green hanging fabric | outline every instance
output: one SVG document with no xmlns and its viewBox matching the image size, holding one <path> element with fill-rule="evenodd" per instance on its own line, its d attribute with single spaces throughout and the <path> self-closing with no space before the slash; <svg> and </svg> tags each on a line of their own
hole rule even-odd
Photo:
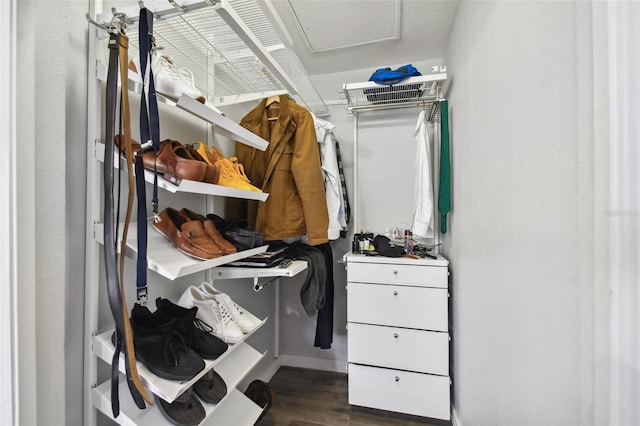
<svg viewBox="0 0 640 426">
<path fill-rule="evenodd" d="M 440 102 L 441 145 L 440 154 L 438 207 L 438 210 L 441 216 L 440 224 L 442 234 L 446 234 L 447 230 L 447 214 L 451 209 L 451 193 L 450 170 L 450 147 L 449 134 L 448 111 L 448 101 L 445 100 Z"/>
</svg>

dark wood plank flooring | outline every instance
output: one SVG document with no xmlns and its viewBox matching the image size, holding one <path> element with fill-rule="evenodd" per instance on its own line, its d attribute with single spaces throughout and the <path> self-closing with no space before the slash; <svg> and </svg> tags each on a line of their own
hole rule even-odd
<svg viewBox="0 0 640 426">
<path fill-rule="evenodd" d="M 358 407 L 353 407 L 348 404 L 348 388 L 347 375 L 338 373 L 289 367 L 281 367 L 270 381 L 276 394 L 274 405 L 256 425 L 261 426 L 405 426 L 446 425 L 450 423 L 431 419 L 427 420 L 419 417 L 386 412 Z"/>
</svg>

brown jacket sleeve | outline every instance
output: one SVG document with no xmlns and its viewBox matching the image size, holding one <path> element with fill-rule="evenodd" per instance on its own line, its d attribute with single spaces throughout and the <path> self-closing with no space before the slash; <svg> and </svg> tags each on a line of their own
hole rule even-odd
<svg viewBox="0 0 640 426">
<path fill-rule="evenodd" d="M 312 115 L 305 110 L 297 122 L 297 127 L 294 136 L 294 152 L 291 169 L 298 192 L 302 203 L 305 222 L 310 246 L 328 242 L 328 226 L 329 222 L 324 185 L 322 175 L 319 150 Z"/>
</svg>

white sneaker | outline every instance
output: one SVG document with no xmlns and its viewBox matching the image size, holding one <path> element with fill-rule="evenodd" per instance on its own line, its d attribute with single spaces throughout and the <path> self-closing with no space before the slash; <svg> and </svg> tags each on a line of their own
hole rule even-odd
<svg viewBox="0 0 640 426">
<path fill-rule="evenodd" d="M 259 319 L 236 303 L 226 294 L 219 291 L 209 283 L 203 282 L 200 287 L 200 290 L 205 294 L 219 301 L 220 304 L 225 306 L 225 307 L 230 314 L 234 321 L 245 334 L 251 331 L 261 323 Z"/>
<path fill-rule="evenodd" d="M 234 321 L 225 306 L 215 299 L 204 293 L 197 286 L 191 286 L 186 289 L 177 304 L 189 309 L 195 305 L 198 309 L 196 316 L 213 328 L 212 333 L 217 337 L 225 342 L 230 344 L 237 343 L 243 338 L 244 333 Z"/>
<path fill-rule="evenodd" d="M 202 94 L 195 86 L 192 72 L 186 68 L 178 69 L 169 56 L 159 54 L 158 52 L 154 52 L 152 60 L 152 67 L 154 74 L 155 91 L 175 99 L 179 98 L 183 93 L 204 103 L 205 98 Z M 190 76 L 189 80 L 184 76 Z"/>
</svg>

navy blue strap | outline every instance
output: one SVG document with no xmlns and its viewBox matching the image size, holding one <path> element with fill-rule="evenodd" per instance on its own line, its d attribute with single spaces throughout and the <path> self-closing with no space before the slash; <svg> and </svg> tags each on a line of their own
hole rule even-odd
<svg viewBox="0 0 640 426">
<path fill-rule="evenodd" d="M 160 145 L 159 119 L 153 72 L 150 63 L 151 52 L 154 47 L 153 28 L 153 13 L 145 7 L 140 10 L 139 25 L 140 66 L 140 72 L 144 82 L 147 75 L 147 66 L 149 66 L 149 74 L 148 83 L 149 87 L 148 102 L 144 83 L 142 86 L 140 113 L 140 134 L 143 147 L 138 153 L 135 160 L 136 190 L 138 202 L 137 219 L 137 238 L 138 248 L 137 271 L 137 300 L 146 303 L 147 295 L 147 223 L 146 190 L 142 153 L 152 150 L 155 158 L 158 153 Z M 153 196 L 152 200 L 154 219 L 158 213 L 158 197 L 157 170 L 154 170 Z"/>
</svg>

